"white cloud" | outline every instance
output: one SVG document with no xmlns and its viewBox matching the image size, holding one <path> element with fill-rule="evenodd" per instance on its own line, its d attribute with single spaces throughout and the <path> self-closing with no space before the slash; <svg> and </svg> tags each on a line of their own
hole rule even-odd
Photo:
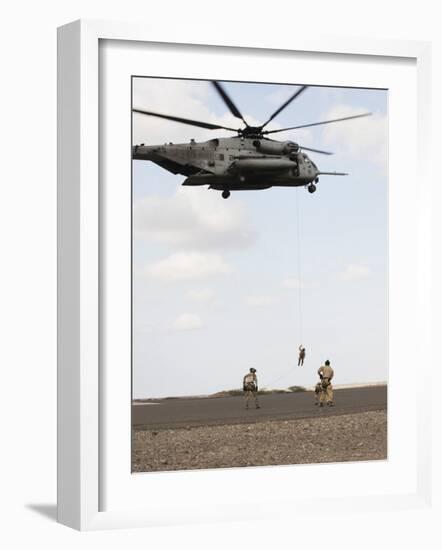
<svg viewBox="0 0 442 550">
<path fill-rule="evenodd" d="M 197 289 L 191 290 L 187 292 L 188 297 L 198 302 L 209 302 L 214 298 L 214 294 L 213 290 L 205 288 L 206 289 Z"/>
<path fill-rule="evenodd" d="M 178 316 L 174 321 L 171 326 L 172 330 L 181 331 L 197 330 L 198 329 L 204 328 L 204 324 L 199 316 L 195 314 L 185 313 Z"/>
<path fill-rule="evenodd" d="M 208 277 L 231 273 L 232 269 L 224 260 L 220 255 L 211 253 L 204 254 L 197 252 L 191 252 L 187 253 L 183 252 L 181 253 L 175 253 L 164 259 L 158 261 L 150 265 L 145 268 L 145 274 L 162 281 L 169 282 L 184 280 L 201 279 Z"/>
<path fill-rule="evenodd" d="M 209 82 L 190 81 L 175 79 L 135 78 L 133 88 L 133 106 L 138 109 L 200 121 L 218 124 L 235 129 L 242 127 L 244 123 L 232 115 L 225 106 L 224 115 L 218 116 L 207 107 L 208 99 L 218 96 Z M 237 134 L 230 131 L 220 130 L 208 130 L 151 116 L 134 113 L 133 138 L 133 143 L 160 144 L 168 142 L 181 143 L 186 143 L 192 138 L 198 141 L 204 141 L 216 137 L 229 137 Z M 242 113 L 250 125 L 258 124 L 260 123 L 247 113 Z"/>
<path fill-rule="evenodd" d="M 217 97 L 217 93 L 212 87 L 210 82 L 190 81 L 175 79 L 135 78 L 133 88 L 133 106 L 138 109 L 200 121 L 213 123 L 235 129 L 239 129 L 244 126 L 243 122 L 231 114 L 225 105 L 223 115 L 218 115 L 210 110 L 208 106 L 209 100 Z M 133 120 L 133 144 L 155 145 L 172 142 L 177 143 L 187 143 L 192 138 L 198 141 L 205 141 L 217 137 L 231 137 L 237 135 L 233 132 L 224 130 L 208 130 L 151 116 L 134 113 Z M 283 132 L 272 137 L 277 139 L 294 141 L 307 146 L 313 143 L 313 135 L 309 129 L 301 129 L 294 131 Z M 293 87 L 287 86 L 263 98 L 278 108 L 293 92 Z M 252 126 L 258 126 L 265 121 L 260 120 L 240 107 L 246 121 Z M 281 123 L 275 119 L 269 123 L 266 129 L 281 129 Z M 223 105 L 221 97 L 218 104 Z M 271 107 L 268 116 L 273 112 Z M 234 100 L 234 92 L 231 93 Z"/>
<path fill-rule="evenodd" d="M 371 116 L 352 120 L 348 122 L 337 123 L 324 126 L 322 137 L 324 146 L 330 147 L 332 149 L 341 153 L 353 156 L 357 159 L 362 159 L 372 161 L 382 166 L 386 165 L 388 154 L 388 126 L 387 115 L 378 113 L 375 113 Z M 366 112 L 367 110 L 363 108 L 357 108 L 350 106 L 341 105 L 334 108 L 327 113 L 324 117 L 325 120 L 338 118 Z"/>
<path fill-rule="evenodd" d="M 206 120 L 203 116 L 209 116 L 208 110 L 204 106 L 209 88 L 196 82 L 180 80 L 149 78 L 136 78 L 133 82 L 133 107 L 148 111 L 199 120 Z M 184 142 L 189 141 L 190 137 L 209 139 L 209 131 L 150 116 L 134 113 L 133 118 L 133 143 L 159 144 L 171 141 L 178 142 Z"/>
<path fill-rule="evenodd" d="M 185 188 L 178 188 L 174 195 L 169 197 L 150 196 L 138 199 L 134 203 L 134 227 L 137 237 L 149 238 L 157 242 L 195 249 L 245 248 L 253 244 L 256 240 L 256 231 L 252 229 L 247 221 L 243 205 L 232 197 L 229 201 L 223 201 L 218 194 L 205 189 Z"/>
<path fill-rule="evenodd" d="M 279 301 L 277 297 L 273 296 L 250 296 L 246 298 L 246 302 L 248 306 L 255 307 L 265 307 L 270 306 L 275 304 Z"/>
<path fill-rule="evenodd" d="M 297 289 L 305 287 L 304 283 L 297 278 L 293 277 L 289 277 L 289 278 L 284 279 L 281 284 L 282 287 L 288 289 Z"/>
<path fill-rule="evenodd" d="M 369 268 L 363 265 L 357 264 L 349 264 L 346 269 L 339 274 L 339 278 L 344 281 L 352 281 L 364 279 L 370 276 L 370 272 Z"/>
</svg>

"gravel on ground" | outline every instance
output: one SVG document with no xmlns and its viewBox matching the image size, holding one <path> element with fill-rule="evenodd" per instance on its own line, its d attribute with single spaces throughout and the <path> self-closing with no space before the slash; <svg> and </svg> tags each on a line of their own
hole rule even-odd
<svg viewBox="0 0 442 550">
<path fill-rule="evenodd" d="M 377 460 L 387 459 L 387 411 L 375 411 L 326 417 L 326 410 L 320 410 L 315 418 L 281 421 L 268 421 L 246 424 L 223 425 L 154 430 L 134 430 L 132 445 L 132 472 L 138 472 L 222 468 L 252 466 Z"/>
</svg>

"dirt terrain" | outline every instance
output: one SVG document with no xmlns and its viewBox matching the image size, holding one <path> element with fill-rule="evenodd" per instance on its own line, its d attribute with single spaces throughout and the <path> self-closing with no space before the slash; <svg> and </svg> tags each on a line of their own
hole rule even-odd
<svg viewBox="0 0 442 550">
<path fill-rule="evenodd" d="M 134 472 L 199 469 L 290 464 L 374 460 L 387 459 L 387 411 L 383 410 L 328 416 L 329 409 L 319 410 L 317 417 L 286 420 L 266 420 L 259 422 L 225 425 L 190 426 L 173 428 L 133 430 L 133 446 L 132 467 Z"/>
</svg>

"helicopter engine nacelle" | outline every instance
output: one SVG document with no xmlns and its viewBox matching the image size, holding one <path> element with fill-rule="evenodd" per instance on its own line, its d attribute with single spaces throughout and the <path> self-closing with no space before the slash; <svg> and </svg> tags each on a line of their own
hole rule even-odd
<svg viewBox="0 0 442 550">
<path fill-rule="evenodd" d="M 286 155 L 299 150 L 299 145 L 291 141 L 281 142 L 266 140 L 254 140 L 253 143 L 254 147 L 260 152 L 264 154 L 282 155 Z"/>
</svg>

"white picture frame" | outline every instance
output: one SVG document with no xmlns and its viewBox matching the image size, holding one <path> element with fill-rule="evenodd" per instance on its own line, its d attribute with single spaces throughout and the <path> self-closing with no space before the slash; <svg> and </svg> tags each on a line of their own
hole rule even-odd
<svg viewBox="0 0 442 550">
<path fill-rule="evenodd" d="M 60 28 L 58 36 L 58 306 L 58 522 L 82 530 L 238 520 L 252 517 L 280 517 L 302 509 L 302 513 L 313 513 L 319 497 L 293 499 L 282 487 L 291 470 L 282 468 L 253 469 L 198 473 L 186 472 L 165 474 L 143 479 L 157 489 L 179 487 L 184 496 L 173 505 L 163 502 L 140 506 L 139 500 L 131 502 L 131 488 L 121 488 L 121 505 L 115 502 L 109 507 L 104 504 L 102 486 L 122 463 L 103 465 L 110 448 L 104 439 L 107 393 L 113 390 L 102 383 L 103 357 L 101 341 L 103 322 L 103 271 L 107 264 L 102 261 L 102 232 L 107 228 L 99 220 L 103 206 L 100 182 L 100 75 L 100 45 L 105 41 L 124 41 L 127 49 L 136 44 L 168 44 L 178 49 L 181 43 L 186 49 L 223 48 L 230 57 L 248 52 L 270 52 L 281 55 L 291 52 L 347 57 L 368 56 L 392 60 L 407 59 L 416 64 L 417 101 L 417 130 L 410 143 L 417 142 L 416 180 L 429 182 L 428 165 L 430 106 L 427 83 L 430 77 L 430 44 L 423 42 L 368 40 L 344 37 L 314 38 L 282 36 L 270 44 L 258 38 L 252 43 L 247 39 L 210 45 L 192 44 L 186 35 L 163 36 L 136 24 L 94 21 L 77 21 Z M 405 350 L 404 369 L 418 355 L 421 359 L 421 384 L 416 387 L 416 407 L 409 412 L 415 455 L 407 467 L 415 473 L 415 478 L 403 481 L 404 489 L 369 492 L 353 495 L 350 480 L 346 492 L 325 500 L 338 513 L 344 514 L 356 509 L 364 511 L 428 506 L 431 498 L 430 436 L 428 420 L 431 414 L 424 387 L 429 375 L 429 354 L 431 291 L 429 283 L 431 261 L 430 230 L 431 184 L 416 186 L 417 205 L 413 205 L 417 214 L 412 227 L 417 236 L 410 253 L 416 268 L 403 283 L 413 289 L 412 311 L 414 315 L 412 325 L 407 330 L 414 331 L 417 346 L 408 359 Z M 264 478 L 264 490 L 258 499 L 252 498 L 253 510 L 228 502 L 228 496 L 215 502 L 199 502 L 197 494 L 185 493 L 199 479 L 219 484 L 253 478 L 257 473 Z M 394 411 L 398 404 L 395 397 L 402 390 L 397 385 L 389 406 Z M 334 472 L 338 479 L 343 471 L 338 465 L 320 466 Z M 400 212 L 397 228 L 406 223 L 407 210 Z M 350 477 L 359 475 L 354 468 Z M 397 236 L 389 234 L 393 243 Z"/>
</svg>

